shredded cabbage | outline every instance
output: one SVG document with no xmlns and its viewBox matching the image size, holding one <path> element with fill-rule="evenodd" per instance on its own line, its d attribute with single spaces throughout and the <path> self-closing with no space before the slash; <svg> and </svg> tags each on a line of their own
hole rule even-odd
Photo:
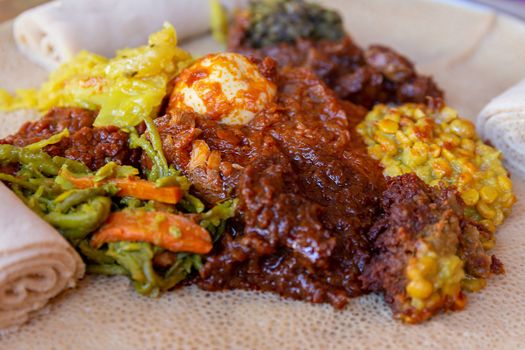
<svg viewBox="0 0 525 350">
<path fill-rule="evenodd" d="M 100 109 L 94 126 L 114 125 L 123 128 L 137 125 L 146 118 L 155 115 L 167 93 L 168 83 L 184 68 L 192 62 L 191 54 L 177 47 L 176 32 L 172 25 L 165 23 L 163 29 L 149 36 L 148 45 L 135 48 L 130 48 L 117 51 L 116 57 L 110 59 L 85 51 L 81 52 L 69 62 L 60 66 L 38 90 L 27 89 L 17 90 L 14 96 L 0 89 L 0 110 L 6 110 L 22 108 L 35 108 L 41 111 L 46 111 L 53 107 L 62 106 L 76 106 L 95 110 Z"/>
<path fill-rule="evenodd" d="M 58 143 L 63 139 L 70 136 L 69 129 L 65 128 L 60 132 L 56 134 L 53 135 L 47 139 L 41 140 L 31 144 L 30 144 L 24 147 L 27 149 L 32 150 L 38 150 L 42 149 L 47 146 L 50 145 Z"/>
</svg>

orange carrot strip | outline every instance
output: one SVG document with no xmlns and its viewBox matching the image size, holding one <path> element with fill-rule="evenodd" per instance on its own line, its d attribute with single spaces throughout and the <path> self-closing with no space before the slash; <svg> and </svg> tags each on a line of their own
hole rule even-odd
<svg viewBox="0 0 525 350">
<path fill-rule="evenodd" d="M 145 200 L 154 200 L 165 203 L 174 204 L 178 203 L 182 196 L 182 190 L 176 186 L 158 187 L 152 182 L 135 178 L 117 178 L 108 181 L 113 182 L 120 189 L 117 194 L 120 196 L 129 196 Z"/>
<path fill-rule="evenodd" d="M 144 200 L 154 200 L 160 202 L 171 204 L 175 204 L 179 202 L 183 194 L 181 189 L 176 186 L 158 187 L 152 182 L 135 177 L 106 179 L 95 183 L 93 176 L 76 177 L 66 171 L 62 171 L 61 174 L 63 176 L 77 188 L 82 189 L 94 187 L 109 183 L 115 184 L 119 189 L 117 196 L 129 196 Z"/>
<path fill-rule="evenodd" d="M 61 171 L 60 174 L 61 176 L 65 177 L 68 181 L 72 183 L 74 187 L 81 189 L 95 187 L 95 183 L 94 178 L 93 176 L 75 177 L 70 173 L 66 171 Z"/>
<path fill-rule="evenodd" d="M 115 212 L 111 214 L 106 222 L 92 237 L 91 244 L 94 248 L 98 248 L 105 243 L 121 241 L 142 242 L 148 242 L 173 252 L 187 252 L 201 254 L 208 253 L 212 248 L 211 238 L 208 232 L 203 228 L 189 219 L 181 215 L 174 214 L 163 212 L 135 210 L 124 210 L 119 212 Z"/>
</svg>

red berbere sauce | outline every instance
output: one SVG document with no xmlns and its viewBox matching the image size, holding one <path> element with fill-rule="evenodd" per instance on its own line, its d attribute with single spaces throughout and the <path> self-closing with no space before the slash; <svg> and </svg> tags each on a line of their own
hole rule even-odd
<svg viewBox="0 0 525 350">
<path fill-rule="evenodd" d="M 274 73 L 272 79 L 278 86 L 278 99 L 269 105 L 248 124 L 243 126 L 224 125 L 204 116 L 181 112 L 168 106 L 167 115 L 156 120 L 167 159 L 186 174 L 194 186 L 196 194 L 211 204 L 227 198 L 239 197 L 239 214 L 231 223 L 205 264 L 198 282 L 200 287 L 210 290 L 241 288 L 273 291 L 285 296 L 315 302 L 327 302 L 341 308 L 350 297 L 359 295 L 363 292 L 359 276 L 369 257 L 369 244 L 365 236 L 379 211 L 384 182 L 381 169 L 375 161 L 369 158 L 359 137 L 352 128 L 366 113 L 365 109 L 341 100 L 311 71 L 298 68 L 286 68 Z M 220 151 L 220 162 L 211 166 L 192 167 L 190 163 L 192 149 L 197 140 L 205 141 L 211 151 Z M 261 71 L 272 72 L 264 65 L 273 65 L 272 60 L 260 61 Z"/>
</svg>

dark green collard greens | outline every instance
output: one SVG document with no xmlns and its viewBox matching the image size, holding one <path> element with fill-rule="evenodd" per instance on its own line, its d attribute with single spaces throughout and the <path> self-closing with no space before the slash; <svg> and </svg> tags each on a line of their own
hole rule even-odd
<svg viewBox="0 0 525 350">
<path fill-rule="evenodd" d="M 335 11 L 326 9 L 317 4 L 308 2 L 301 0 L 265 0 L 263 1 L 251 1 L 245 14 L 248 16 L 249 24 L 246 34 L 246 43 L 249 47 L 258 48 L 274 45 L 280 43 L 292 43 L 301 38 L 316 40 L 340 40 L 344 35 L 344 31 L 341 16 Z"/>
</svg>

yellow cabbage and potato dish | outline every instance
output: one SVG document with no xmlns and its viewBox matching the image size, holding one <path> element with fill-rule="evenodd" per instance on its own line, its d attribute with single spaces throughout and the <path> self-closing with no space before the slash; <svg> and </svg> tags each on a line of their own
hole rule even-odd
<svg viewBox="0 0 525 350">
<path fill-rule="evenodd" d="M 41 111 L 46 111 L 53 107 L 62 106 L 74 106 L 100 110 L 94 126 L 115 125 L 121 127 L 135 126 L 145 118 L 154 116 L 168 92 L 169 83 L 179 72 L 193 61 L 190 54 L 177 46 L 177 39 L 175 29 L 166 23 L 161 30 L 151 35 L 146 46 L 119 50 L 114 58 L 109 59 L 86 51 L 81 52 L 69 62 L 61 66 L 50 74 L 49 80 L 38 89 L 21 89 L 13 96 L 4 90 L 0 90 L 0 110 L 6 110 L 22 108 L 35 108 Z"/>
</svg>

